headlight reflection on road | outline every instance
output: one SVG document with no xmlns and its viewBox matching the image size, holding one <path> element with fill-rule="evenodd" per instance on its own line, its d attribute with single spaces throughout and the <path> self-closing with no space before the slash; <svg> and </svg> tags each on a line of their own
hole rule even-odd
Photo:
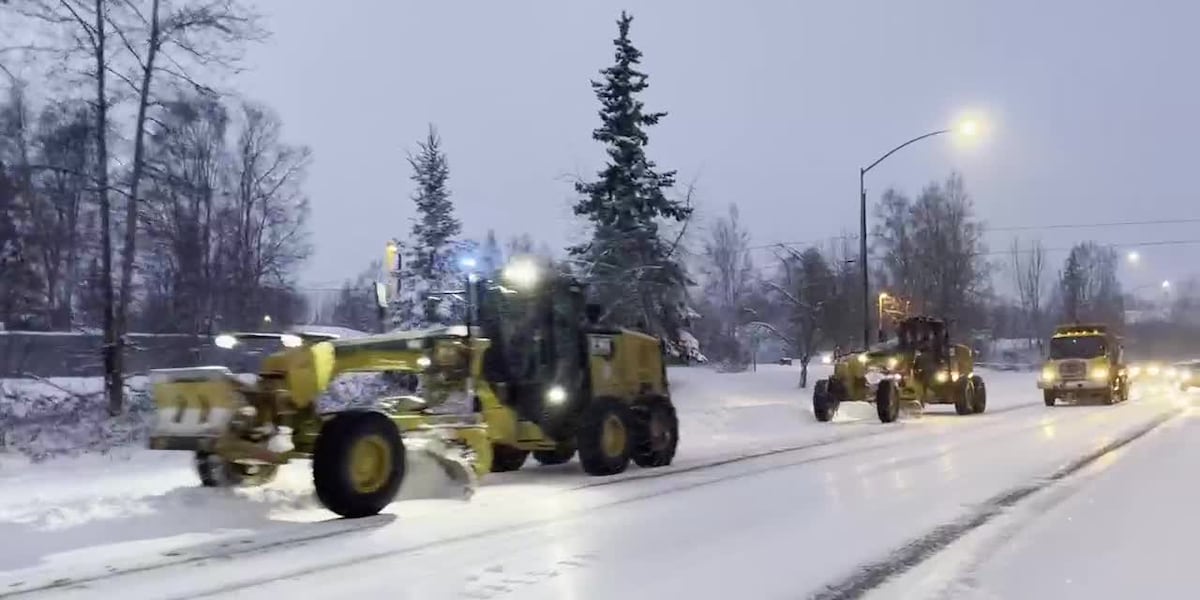
<svg viewBox="0 0 1200 600">
<path fill-rule="evenodd" d="M 1056 429 L 1053 419 L 1047 417 L 1040 420 L 1039 424 L 1043 437 L 1048 440 L 1053 440 L 1056 436 Z"/>
</svg>

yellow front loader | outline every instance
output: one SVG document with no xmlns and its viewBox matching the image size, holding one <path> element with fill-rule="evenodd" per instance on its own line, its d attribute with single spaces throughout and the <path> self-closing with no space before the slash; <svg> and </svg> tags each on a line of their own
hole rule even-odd
<svg viewBox="0 0 1200 600">
<path fill-rule="evenodd" d="M 670 396 L 661 341 L 641 333 L 599 325 L 584 302 L 583 287 L 566 277 L 546 276 L 528 259 L 505 272 L 518 286 L 472 278 L 468 291 L 468 325 L 386 333 L 347 340 L 278 333 L 281 348 L 263 361 L 255 381 L 245 383 L 221 366 L 153 371 L 152 392 L 159 413 L 149 444 L 154 449 L 194 451 L 201 481 L 206 485 L 250 485 L 268 482 L 279 466 L 297 458 L 310 458 L 317 497 L 329 509 L 348 518 L 376 514 L 395 498 L 412 458 L 432 460 L 469 491 L 483 473 L 520 469 L 530 452 L 543 464 L 563 464 L 577 455 L 585 473 L 608 476 L 623 471 L 631 460 L 644 468 L 671 464 L 678 440 L 678 423 Z M 416 387 L 399 395 L 361 398 L 350 408 L 321 413 L 318 400 L 340 376 L 351 373 L 377 373 L 387 377 L 416 379 Z M 219 335 L 217 344 L 230 348 L 246 338 L 274 334 Z"/>
</svg>

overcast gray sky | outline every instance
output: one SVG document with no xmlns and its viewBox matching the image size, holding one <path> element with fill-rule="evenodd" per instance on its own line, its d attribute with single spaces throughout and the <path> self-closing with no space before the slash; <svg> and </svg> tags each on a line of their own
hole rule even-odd
<svg viewBox="0 0 1200 600">
<path fill-rule="evenodd" d="M 650 75 L 647 106 L 671 113 L 651 134 L 650 157 L 697 184 L 700 225 L 736 201 L 756 244 L 811 239 L 857 231 L 857 169 L 907 138 L 951 124 L 965 110 L 987 115 L 987 136 L 968 148 L 944 136 L 909 147 L 867 175 L 872 196 L 893 185 L 911 191 L 956 169 L 962 172 L 981 216 L 993 227 L 1199 217 L 1191 181 L 1200 129 L 1198 72 L 1200 3 L 1184 0 L 1149 3 L 1086 0 L 975 2 L 958 0 L 750 1 L 675 0 L 624 4 L 605 1 L 416 2 L 405 0 L 258 0 L 275 35 L 251 51 L 238 88 L 281 112 L 289 139 L 311 145 L 316 157 L 310 180 L 316 253 L 304 275 L 304 284 L 320 287 L 352 276 L 379 254 L 387 238 L 406 235 L 413 210 L 405 156 L 431 121 L 439 127 L 451 165 L 453 196 L 467 236 L 481 236 L 492 227 L 503 237 L 526 232 L 558 249 L 580 233 L 570 211 L 570 173 L 589 174 L 602 164 L 602 150 L 590 137 L 598 105 L 587 82 L 611 61 L 615 20 L 623 7 L 635 14 L 631 34 Z M 1200 238 L 1196 222 L 1154 226 L 1021 232 L 1061 249 L 1084 237 L 1112 243 Z M 1190 276 L 1199 244 L 1141 248 L 1142 266 L 1125 271 L 1127 286 Z M 992 249 L 1007 248 L 1012 231 L 989 235 Z M 1055 271 L 1066 253 L 1052 254 Z"/>
</svg>

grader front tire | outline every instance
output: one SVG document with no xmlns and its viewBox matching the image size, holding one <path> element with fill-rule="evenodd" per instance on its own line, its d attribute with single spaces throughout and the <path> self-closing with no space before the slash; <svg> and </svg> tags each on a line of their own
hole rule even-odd
<svg viewBox="0 0 1200 600">
<path fill-rule="evenodd" d="M 891 423 L 896 421 L 899 415 L 900 391 L 895 382 L 891 380 L 884 380 L 877 385 L 875 403 L 878 417 L 882 423 Z"/>
<path fill-rule="evenodd" d="M 317 496 L 323 505 L 336 514 L 349 518 L 361 518 L 379 513 L 395 498 L 406 472 L 405 449 L 398 429 L 394 423 L 382 414 L 371 412 L 349 412 L 338 414 L 323 425 L 316 441 L 312 460 L 313 478 Z"/>
</svg>

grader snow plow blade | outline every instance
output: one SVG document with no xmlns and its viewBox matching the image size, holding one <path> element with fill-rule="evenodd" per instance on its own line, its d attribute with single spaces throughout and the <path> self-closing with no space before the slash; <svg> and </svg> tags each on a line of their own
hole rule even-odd
<svg viewBox="0 0 1200 600">
<path fill-rule="evenodd" d="M 475 467 L 468 452 L 453 444 L 448 444 L 434 437 L 406 439 L 406 453 L 407 471 L 399 495 L 399 499 L 470 499 L 476 491 L 479 480 Z"/>
</svg>

